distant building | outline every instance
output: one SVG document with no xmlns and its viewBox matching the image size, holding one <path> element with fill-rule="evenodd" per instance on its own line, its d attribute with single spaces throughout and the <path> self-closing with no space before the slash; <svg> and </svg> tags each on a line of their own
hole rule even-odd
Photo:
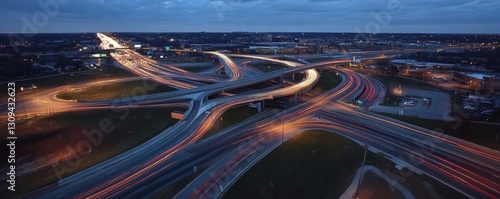
<svg viewBox="0 0 500 199">
<path fill-rule="evenodd" d="M 465 49 L 463 48 L 453 48 L 449 49 L 438 49 L 437 52 L 453 53 L 464 53 L 465 51 Z"/>
<path fill-rule="evenodd" d="M 416 60 L 410 59 L 394 59 L 390 62 L 393 64 L 400 65 L 412 65 L 412 64 L 417 62 Z"/>
<path fill-rule="evenodd" d="M 99 45 L 91 44 L 88 44 L 80 46 L 80 51 L 93 50 L 99 50 L 100 48 L 100 46 Z"/>
<path fill-rule="evenodd" d="M 491 93 L 500 93 L 500 76 L 491 76 L 489 77 L 484 77 L 483 88 L 484 89 Z"/>
<path fill-rule="evenodd" d="M 456 64 L 437 63 L 435 62 L 417 62 L 416 60 L 410 59 L 395 59 L 390 62 L 393 64 L 399 66 L 407 66 L 411 68 L 420 69 L 451 69 L 456 67 L 458 65 Z"/>
<path fill-rule="evenodd" d="M 256 42 L 258 43 L 253 43 L 253 45 L 258 46 L 275 46 L 285 48 L 292 48 L 296 46 L 296 43 L 294 42 Z"/>
<path fill-rule="evenodd" d="M 461 84 L 470 86 L 470 89 L 473 90 L 479 90 L 480 88 L 484 88 L 484 83 L 486 78 L 488 78 L 492 77 L 491 75 L 478 73 L 467 73 L 455 72 L 453 75 L 455 80 Z"/>
</svg>

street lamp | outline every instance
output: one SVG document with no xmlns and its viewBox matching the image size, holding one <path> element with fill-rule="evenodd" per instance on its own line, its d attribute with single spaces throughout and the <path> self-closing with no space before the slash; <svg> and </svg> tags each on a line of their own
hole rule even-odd
<svg viewBox="0 0 500 199">
<path fill-rule="evenodd" d="M 454 93 L 454 99 L 453 104 L 457 104 L 457 96 L 458 92 L 456 90 Z"/>
<path fill-rule="evenodd" d="M 356 190 L 354 199 L 357 199 L 361 181 L 362 179 L 363 173 L 363 169 L 365 162 L 367 154 L 368 148 L 369 146 L 365 144 L 363 147 L 365 150 L 364 156 L 361 167 L 360 172 L 360 176 L 358 180 L 358 184 Z"/>
<path fill-rule="evenodd" d="M 219 130 L 223 129 L 222 128 L 223 117 L 220 118 L 219 126 Z"/>
<path fill-rule="evenodd" d="M 284 142 L 284 130 L 285 122 L 283 122 L 282 125 L 282 140 L 281 144 L 285 143 Z"/>
<path fill-rule="evenodd" d="M 37 99 L 37 91 L 36 93 L 37 88 L 36 87 L 32 90 L 34 90 L 34 98 Z"/>
<path fill-rule="evenodd" d="M 67 164 L 68 164 L 70 176 L 72 173 L 72 168 L 69 157 L 68 148 L 68 137 L 66 136 L 69 136 L 65 133 L 62 135 L 65 140 L 65 144 L 66 160 Z"/>
<path fill-rule="evenodd" d="M 23 106 L 24 110 L 25 116 L 27 115 L 25 104 L 25 99 L 22 99 Z"/>
</svg>

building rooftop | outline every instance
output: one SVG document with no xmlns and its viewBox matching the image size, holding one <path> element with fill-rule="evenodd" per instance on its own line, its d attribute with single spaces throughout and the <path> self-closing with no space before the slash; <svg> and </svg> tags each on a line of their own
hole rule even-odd
<svg viewBox="0 0 500 199">
<path fill-rule="evenodd" d="M 491 75 L 476 73 L 462 73 L 465 75 L 476 79 L 483 80 L 485 76 L 486 77 L 491 77 Z"/>
</svg>

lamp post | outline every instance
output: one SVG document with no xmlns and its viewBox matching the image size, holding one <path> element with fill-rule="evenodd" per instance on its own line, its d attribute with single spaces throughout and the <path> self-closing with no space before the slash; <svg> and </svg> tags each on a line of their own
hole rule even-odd
<svg viewBox="0 0 500 199">
<path fill-rule="evenodd" d="M 285 122 L 283 122 L 282 125 L 282 140 L 281 144 L 285 143 L 284 142 L 284 128 Z"/>
<path fill-rule="evenodd" d="M 354 199 L 357 199 L 361 181 L 362 179 L 363 174 L 363 170 L 367 154 L 368 146 L 369 145 L 364 145 L 363 147 L 365 150 L 364 157 L 362 163 L 360 172 L 360 176 L 358 180 L 358 184 L 356 190 Z"/>
<path fill-rule="evenodd" d="M 37 91 L 36 93 L 37 88 L 33 88 L 34 92 L 34 98 L 37 99 Z"/>
<path fill-rule="evenodd" d="M 26 117 L 27 114 L 25 104 L 25 99 L 22 100 L 24 111 Z"/>
<path fill-rule="evenodd" d="M 66 133 L 64 133 L 63 136 L 65 140 L 65 144 L 66 160 L 67 164 L 68 164 L 70 175 L 72 174 L 72 167 L 70 161 L 68 150 L 68 138 Z"/>
<path fill-rule="evenodd" d="M 222 125 L 223 119 L 221 116 L 219 124 L 219 130 L 223 129 L 222 128 Z"/>
<path fill-rule="evenodd" d="M 457 94 L 458 94 L 456 90 L 454 93 L 454 99 L 453 104 L 456 104 L 457 102 Z"/>
</svg>

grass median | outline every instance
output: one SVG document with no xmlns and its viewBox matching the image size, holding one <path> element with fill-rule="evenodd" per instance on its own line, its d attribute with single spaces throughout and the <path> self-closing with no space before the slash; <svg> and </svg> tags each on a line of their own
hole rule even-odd
<svg viewBox="0 0 500 199">
<path fill-rule="evenodd" d="M 385 113 L 376 113 L 378 114 L 393 118 L 402 121 L 431 130 L 437 131 L 460 139 L 493 149 L 500 150 L 497 137 L 500 133 L 499 128 L 497 124 L 479 123 L 474 123 L 473 121 L 449 122 L 438 120 L 434 120 L 398 115 L 391 114 Z"/>
<path fill-rule="evenodd" d="M 119 82 L 112 83 L 100 84 L 88 87 L 84 85 L 77 87 L 71 87 L 57 95 L 58 98 L 66 100 L 71 100 L 94 101 L 105 100 L 112 99 L 135 96 L 140 96 L 150 94 L 173 91 L 178 90 L 169 86 L 157 83 L 152 80 L 138 80 Z M 132 91 L 125 93 L 122 91 Z"/>
<path fill-rule="evenodd" d="M 321 92 L 325 92 L 334 88 L 338 86 L 342 81 L 342 77 L 335 72 L 331 72 L 327 70 L 324 70 L 319 79 L 317 84 L 313 87 L 313 90 L 318 90 L 318 88 Z"/>
<path fill-rule="evenodd" d="M 283 65 L 271 63 L 266 64 L 262 63 L 251 63 L 253 64 L 248 64 L 252 67 L 258 70 L 265 72 L 270 72 L 286 68 L 288 67 Z"/>
<path fill-rule="evenodd" d="M 240 106 L 235 108 L 231 108 L 225 111 L 220 118 L 217 119 L 214 123 L 212 127 L 209 131 L 205 133 L 199 141 L 200 141 L 216 134 L 220 132 L 249 118 L 258 114 L 258 112 L 256 108 L 252 108 L 248 106 L 244 105 L 246 106 Z"/>
<path fill-rule="evenodd" d="M 179 68 L 186 71 L 193 73 L 196 73 L 206 71 L 212 69 L 214 72 L 215 70 L 213 66 L 191 66 L 189 67 L 177 67 Z"/>
<path fill-rule="evenodd" d="M 113 69 L 94 70 L 80 71 L 70 72 L 63 74 L 53 76 L 43 77 L 43 76 L 30 79 L 24 79 L 14 80 L 18 86 L 28 86 L 34 84 L 40 87 L 63 86 L 63 85 L 95 80 L 114 79 L 118 78 L 131 77 L 136 77 L 136 75 L 128 71 L 118 68 L 111 68 Z"/>
<path fill-rule="evenodd" d="M 30 93 L 34 91 L 26 91 L 22 92 L 20 88 L 23 87 L 29 87 L 33 84 L 37 86 L 38 93 L 42 90 L 65 86 L 69 84 L 73 84 L 78 83 L 89 81 L 97 81 L 113 79 L 133 77 L 137 77 L 136 75 L 128 71 L 118 68 L 113 68 L 111 69 L 96 70 L 80 71 L 76 72 L 68 73 L 45 77 L 44 76 L 27 79 L 12 80 L 16 85 L 17 95 L 34 95 Z M 0 93 L 0 97 L 7 97 L 6 92 L 1 94 Z M 8 86 L 5 84 L 0 84 L 1 85 L 5 85 L 5 89 Z"/>
<path fill-rule="evenodd" d="M 239 179 L 227 193 L 223 198 L 338 198 L 350 184 L 356 170 L 361 164 L 364 150 L 357 144 L 341 136 L 326 132 L 320 131 L 310 131 L 295 136 L 273 151 L 261 160 Z"/>
</svg>

